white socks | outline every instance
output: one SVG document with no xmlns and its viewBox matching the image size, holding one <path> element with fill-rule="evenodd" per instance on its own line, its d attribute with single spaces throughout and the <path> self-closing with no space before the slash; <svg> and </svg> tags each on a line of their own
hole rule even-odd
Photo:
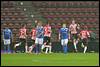
<svg viewBox="0 0 100 67">
<path fill-rule="evenodd" d="M 15 48 L 20 45 L 21 45 L 21 41 L 20 43 L 15 44 L 14 48 L 15 46 Z"/>
<path fill-rule="evenodd" d="M 46 53 L 48 52 L 48 47 L 47 46 L 45 54 Z"/>
<path fill-rule="evenodd" d="M 26 54 L 28 51 L 28 46 L 25 46 Z"/>
<path fill-rule="evenodd" d="M 44 45 L 43 46 L 42 44 L 41 49 L 44 49 Z"/>
<path fill-rule="evenodd" d="M 74 46 L 75 50 L 77 50 L 76 43 L 74 41 Z"/>
<path fill-rule="evenodd" d="M 51 45 L 49 48 L 49 53 L 51 53 Z"/>
<path fill-rule="evenodd" d="M 49 49 L 49 53 L 51 53 L 51 46 L 47 47 L 46 48 L 46 52 L 44 53 L 47 53 Z"/>
<path fill-rule="evenodd" d="M 33 45 L 29 47 L 29 52 L 31 52 L 33 48 Z"/>
<path fill-rule="evenodd" d="M 76 44 L 78 44 L 78 40 L 76 40 Z"/>
<path fill-rule="evenodd" d="M 85 46 L 84 49 L 84 54 L 86 52 L 87 48 L 87 46 Z"/>
<path fill-rule="evenodd" d="M 82 48 L 84 48 L 83 42 L 81 45 Z"/>
</svg>

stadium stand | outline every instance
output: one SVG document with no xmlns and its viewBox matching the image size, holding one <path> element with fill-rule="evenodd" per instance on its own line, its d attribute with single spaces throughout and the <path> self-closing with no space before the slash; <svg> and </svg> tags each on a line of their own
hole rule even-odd
<svg viewBox="0 0 100 67">
<path fill-rule="evenodd" d="M 52 26 L 53 33 L 52 36 L 52 41 L 55 42 L 58 40 L 58 33 L 57 33 L 59 28 L 61 27 L 61 23 L 64 22 L 65 22 L 68 27 L 71 22 L 72 18 L 74 18 L 81 26 L 81 28 L 83 24 L 87 25 L 89 29 L 90 30 L 91 30 L 96 33 L 97 37 L 96 41 L 98 42 L 99 40 L 99 2 L 93 1 L 86 1 L 88 2 L 80 1 L 81 2 L 76 1 L 72 2 L 73 1 L 65 1 L 67 2 L 59 1 L 39 1 L 41 2 L 37 1 L 28 2 L 24 1 L 25 2 L 17 1 L 1 1 L 1 29 L 5 28 L 6 27 L 10 27 L 14 32 L 14 42 L 16 42 L 16 40 L 18 37 L 18 31 L 21 26 L 21 24 L 26 24 L 28 29 L 30 30 L 34 24 L 34 22 L 36 19 L 43 20 L 43 22 L 48 21 Z M 31 17 L 32 13 L 34 16 L 35 17 Z"/>
</svg>

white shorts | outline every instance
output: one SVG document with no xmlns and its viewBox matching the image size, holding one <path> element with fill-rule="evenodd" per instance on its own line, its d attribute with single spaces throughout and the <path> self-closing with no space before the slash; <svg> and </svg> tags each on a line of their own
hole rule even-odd
<svg viewBox="0 0 100 67">
<path fill-rule="evenodd" d="M 68 43 L 68 39 L 61 39 L 61 45 L 67 45 Z"/>
<path fill-rule="evenodd" d="M 35 43 L 36 44 L 43 44 L 43 38 L 36 38 Z"/>
<path fill-rule="evenodd" d="M 9 45 L 11 43 L 10 40 L 11 39 L 4 39 L 4 45 Z"/>
</svg>

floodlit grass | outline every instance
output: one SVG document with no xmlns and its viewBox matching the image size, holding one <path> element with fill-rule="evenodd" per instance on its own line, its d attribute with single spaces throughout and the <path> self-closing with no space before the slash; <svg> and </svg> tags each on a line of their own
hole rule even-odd
<svg viewBox="0 0 100 67">
<path fill-rule="evenodd" d="M 66 53 L 68 54 L 59 53 L 45 54 L 40 54 L 38 55 L 34 54 L 20 53 L 17 53 L 13 54 L 1 54 L 1 66 L 99 66 L 99 53 L 85 53 L 87 54 L 79 53 Z"/>
</svg>

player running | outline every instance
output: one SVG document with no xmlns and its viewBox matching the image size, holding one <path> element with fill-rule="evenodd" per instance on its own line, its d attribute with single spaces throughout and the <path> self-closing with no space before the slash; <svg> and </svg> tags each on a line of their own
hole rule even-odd
<svg viewBox="0 0 100 67">
<path fill-rule="evenodd" d="M 51 25 L 50 27 L 49 23 L 45 26 L 44 27 L 44 45 L 42 45 L 42 49 L 46 47 L 46 49 L 45 53 L 49 52 L 48 51 L 48 49 L 50 54 L 51 52 L 51 40 L 50 42 L 51 34 L 52 30 L 51 29 Z"/>
<path fill-rule="evenodd" d="M 3 35 L 4 47 L 4 52 L 7 53 L 5 52 L 10 53 L 10 47 L 12 36 L 12 32 L 9 28 L 5 28 L 3 31 Z M 6 50 L 7 50 L 7 51 L 6 52 Z"/>
<path fill-rule="evenodd" d="M 22 25 L 24 26 L 19 30 L 19 38 L 21 43 L 20 48 L 21 52 L 26 52 L 27 54 L 28 50 L 28 47 L 26 43 L 26 39 L 27 35 L 26 33 L 27 29 L 26 30 L 26 25 Z M 16 44 L 15 47 L 16 49 Z M 18 46 L 19 46 L 19 45 L 18 44 Z"/>
<path fill-rule="evenodd" d="M 87 26 L 86 26 L 83 28 L 85 29 L 80 32 L 80 36 L 82 41 L 82 45 L 84 48 L 84 54 L 86 52 L 88 43 L 88 39 L 90 36 L 88 29 L 87 31 Z"/>
<path fill-rule="evenodd" d="M 69 30 L 71 35 L 70 35 L 72 39 L 74 46 L 76 52 L 77 52 L 77 48 L 76 43 L 77 45 L 79 38 L 78 40 L 78 35 L 79 31 L 78 31 L 80 27 L 80 25 L 75 23 L 75 20 L 73 20 L 69 27 Z"/>
<path fill-rule="evenodd" d="M 36 38 L 35 42 L 36 46 L 36 54 L 39 54 L 41 51 L 41 47 L 43 44 L 44 31 L 42 24 L 42 23 L 43 22 L 39 21 L 36 28 Z"/>
<path fill-rule="evenodd" d="M 36 29 L 34 27 L 31 32 L 31 36 L 32 44 L 29 48 L 29 52 L 30 54 L 35 46 L 35 42 L 36 36 Z"/>
<path fill-rule="evenodd" d="M 68 42 L 69 34 L 68 28 L 66 28 L 66 24 L 63 24 L 63 25 L 59 32 L 59 39 L 61 39 L 61 44 L 63 48 L 63 52 L 66 53 L 67 53 L 68 47 L 67 46 Z"/>
</svg>

